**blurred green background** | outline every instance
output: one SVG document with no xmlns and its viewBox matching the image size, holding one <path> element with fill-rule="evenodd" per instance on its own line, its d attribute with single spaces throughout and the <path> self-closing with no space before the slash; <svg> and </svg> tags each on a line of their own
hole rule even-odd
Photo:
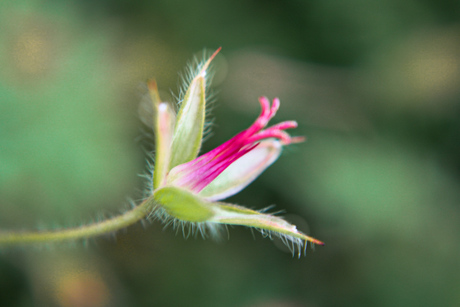
<svg viewBox="0 0 460 307">
<path fill-rule="evenodd" d="M 292 134 L 308 136 L 308 142 L 286 148 L 280 159 L 246 190 L 228 200 L 257 209 L 273 204 L 307 233 L 327 243 L 298 260 L 279 244 L 241 227 L 232 227 L 221 241 L 188 239 L 157 222 L 135 225 L 113 237 L 99 238 L 84 243 L 0 250 L 0 306 L 89 306 L 233 306 L 254 307 L 371 306 L 460 306 L 460 1 L 450 0 L 321 1 L 311 0 L 231 0 L 213 1 L 95 0 L 91 1 L 1 0 L 0 5 L 0 229 L 39 229 L 78 225 L 114 215 L 128 207 L 130 198 L 139 199 L 145 184 L 138 174 L 144 173 L 152 141 L 150 129 L 140 120 L 146 116 L 141 102 L 146 92 L 145 79 L 156 77 L 163 97 L 172 100 L 180 85 L 180 75 L 187 63 L 207 50 L 224 47 L 214 62 L 213 136 L 203 145 L 207 151 L 248 126 L 259 113 L 258 96 L 281 97 L 281 108 L 275 121 L 295 119 L 300 125 Z"/>
</svg>

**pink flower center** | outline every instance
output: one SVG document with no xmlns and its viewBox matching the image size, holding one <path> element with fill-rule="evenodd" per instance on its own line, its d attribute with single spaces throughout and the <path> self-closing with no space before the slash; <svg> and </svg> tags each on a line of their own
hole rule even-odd
<svg viewBox="0 0 460 307">
<path fill-rule="evenodd" d="M 265 97 L 258 98 L 262 108 L 260 116 L 257 119 L 249 128 L 241 132 L 226 142 L 207 153 L 202 155 L 191 161 L 177 166 L 171 170 L 169 175 L 173 178 L 173 185 L 188 188 L 197 194 L 210 183 L 229 166 L 238 159 L 255 148 L 261 140 L 272 138 L 278 139 L 283 145 L 304 141 L 304 137 L 292 137 L 283 130 L 297 127 L 296 121 L 285 121 L 264 129 L 270 120 L 276 113 L 280 104 L 279 99 L 275 98 L 271 106 L 269 100 Z"/>
</svg>

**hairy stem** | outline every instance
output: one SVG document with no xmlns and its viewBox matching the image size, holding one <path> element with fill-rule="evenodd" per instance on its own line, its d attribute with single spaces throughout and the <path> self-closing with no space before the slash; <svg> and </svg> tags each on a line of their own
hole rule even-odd
<svg viewBox="0 0 460 307">
<path fill-rule="evenodd" d="M 10 231 L 0 231 L 0 247 L 5 246 L 33 243 L 52 243 L 82 239 L 86 239 L 104 234 L 110 233 L 124 228 L 133 224 L 147 217 L 153 208 L 155 204 L 153 197 L 149 197 L 139 205 L 121 215 L 96 223 L 73 228 L 49 231 L 12 232 Z"/>
</svg>

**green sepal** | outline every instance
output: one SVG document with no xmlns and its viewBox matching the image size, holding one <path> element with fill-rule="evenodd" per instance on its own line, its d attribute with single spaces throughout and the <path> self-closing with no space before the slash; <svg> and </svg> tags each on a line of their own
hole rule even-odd
<svg viewBox="0 0 460 307">
<path fill-rule="evenodd" d="M 220 48 L 202 65 L 200 70 L 191 82 L 186 92 L 177 116 L 177 123 L 175 128 L 172 146 L 172 154 L 169 169 L 181 164 L 191 161 L 197 157 L 200 149 L 203 136 L 206 110 L 206 86 L 207 70 L 211 62 L 220 50 Z"/>
<path fill-rule="evenodd" d="M 282 218 L 252 210 L 244 207 L 226 203 L 213 203 L 220 208 L 215 211 L 216 213 L 211 220 L 211 222 L 252 227 L 292 237 L 298 238 L 304 241 L 309 241 L 316 244 L 324 245 L 324 243 L 305 234 L 297 230 L 296 226 L 287 222 Z"/>
<path fill-rule="evenodd" d="M 167 172 L 169 171 L 169 165 L 171 157 L 171 146 L 175 123 L 175 116 L 174 112 L 168 103 L 161 101 L 155 80 L 148 80 L 148 86 L 153 108 L 153 125 L 155 136 L 156 153 L 155 154 L 155 168 L 153 174 L 153 188 L 155 189 L 165 184 Z"/>
<path fill-rule="evenodd" d="M 166 210 L 168 214 L 183 221 L 194 222 L 207 222 L 214 214 L 213 208 L 215 204 L 204 200 L 185 190 L 174 187 L 165 187 L 159 189 L 154 192 L 153 196 L 156 202 Z"/>
<path fill-rule="evenodd" d="M 205 94 L 205 76 L 199 75 L 193 79 L 186 93 L 177 117 L 177 124 L 175 128 L 172 146 L 172 154 L 171 158 L 170 169 L 176 166 L 190 161 L 196 158 L 200 149 L 202 140 L 205 120 L 205 109 L 206 105 Z"/>
<path fill-rule="evenodd" d="M 155 167 L 153 175 L 153 188 L 155 189 L 165 184 L 171 156 L 171 148 L 175 119 L 175 115 L 169 104 L 165 103 L 158 104 L 155 112 L 157 115 L 155 123 L 155 140 L 156 146 L 155 163 Z"/>
</svg>

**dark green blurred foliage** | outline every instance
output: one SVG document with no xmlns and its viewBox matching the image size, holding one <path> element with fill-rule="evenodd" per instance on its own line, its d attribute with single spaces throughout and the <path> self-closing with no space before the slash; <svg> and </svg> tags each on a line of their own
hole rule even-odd
<svg viewBox="0 0 460 307">
<path fill-rule="evenodd" d="M 144 185 L 136 175 L 143 172 L 146 156 L 141 149 L 152 149 L 149 128 L 138 119 L 147 117 L 140 105 L 146 79 L 154 76 L 168 101 L 179 86 L 179 74 L 194 53 L 224 47 L 214 63 L 216 102 L 213 106 L 213 135 L 204 145 L 206 151 L 248 126 L 258 113 L 257 96 L 281 97 L 281 107 L 276 121 L 295 119 L 300 123 L 294 134 L 308 136 L 308 142 L 287 148 L 281 158 L 254 183 L 230 201 L 258 209 L 274 204 L 303 230 L 327 243 L 301 259 L 293 259 L 283 246 L 242 228 L 229 228 L 220 241 L 182 238 L 181 231 L 163 230 L 161 224 L 136 225 L 112 237 L 67 245 L 2 250 L 0 261 L 0 306 L 439 306 L 460 305 L 460 225 L 459 190 L 460 166 L 460 5 L 458 1 L 299 1 L 120 1 L 21 1 L 5 0 L 0 5 L 0 229 L 37 229 L 76 225 L 116 214 L 127 206 L 127 197 L 137 198 Z"/>
</svg>

